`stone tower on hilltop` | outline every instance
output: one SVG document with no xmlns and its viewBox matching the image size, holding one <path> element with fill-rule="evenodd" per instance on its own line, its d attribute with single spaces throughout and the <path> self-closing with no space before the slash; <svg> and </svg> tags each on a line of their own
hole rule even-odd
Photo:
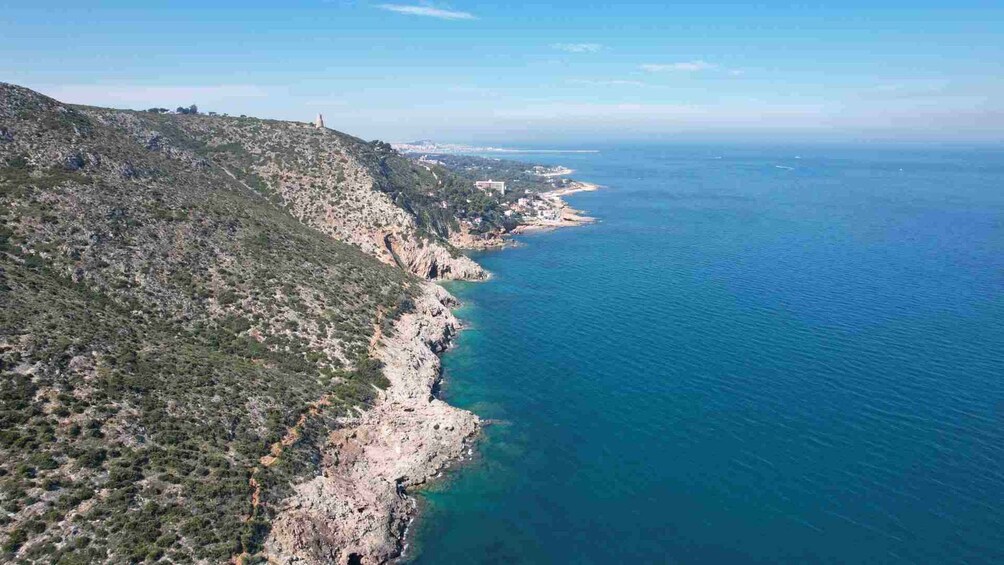
<svg viewBox="0 0 1004 565">
<path fill-rule="evenodd" d="M 319 113 L 316 118 L 314 123 L 315 127 L 319 129 L 323 129 L 324 127 L 323 116 Z"/>
</svg>

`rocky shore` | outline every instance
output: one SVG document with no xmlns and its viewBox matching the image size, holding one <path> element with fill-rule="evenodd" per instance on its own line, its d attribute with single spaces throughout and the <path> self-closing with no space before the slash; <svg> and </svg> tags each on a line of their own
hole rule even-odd
<svg viewBox="0 0 1004 565">
<path fill-rule="evenodd" d="M 439 354 L 446 349 L 460 324 L 449 309 L 457 303 L 442 287 L 426 282 L 415 300 L 415 310 L 400 317 L 391 336 L 384 336 L 375 350 L 390 384 L 373 409 L 342 421 L 342 426 L 330 433 L 323 451 L 322 475 L 297 486 L 295 494 L 284 502 L 265 545 L 265 555 L 274 562 L 311 564 L 334 563 L 384 563 L 402 554 L 405 528 L 416 512 L 416 503 L 407 493 L 431 480 L 452 463 L 460 460 L 478 434 L 482 423 L 472 412 L 450 406 L 432 395 L 440 376 Z"/>
<path fill-rule="evenodd" d="M 575 226 L 596 222 L 595 218 L 584 215 L 582 211 L 573 208 L 566 203 L 562 197 L 575 193 L 599 190 L 601 186 L 591 183 L 576 181 L 565 187 L 540 194 L 542 198 L 550 202 L 558 212 L 556 219 L 533 218 L 515 228 L 511 233 L 515 234 Z"/>
<path fill-rule="evenodd" d="M 397 319 L 390 335 L 380 336 L 373 354 L 384 363 L 384 372 L 390 383 L 373 408 L 340 421 L 340 426 L 328 435 L 323 451 L 322 474 L 296 487 L 294 495 L 283 502 L 265 545 L 264 555 L 272 562 L 307 564 L 382 564 L 401 556 L 405 546 L 405 532 L 419 508 L 409 492 L 428 483 L 469 452 L 482 427 L 482 421 L 472 413 L 449 405 L 433 395 L 440 378 L 440 355 L 447 348 L 461 325 L 451 311 L 458 303 L 446 290 L 431 282 L 422 282 L 413 310 Z M 543 195 L 561 211 L 559 219 L 521 225 L 511 233 L 578 225 L 595 221 L 568 206 L 560 197 L 576 192 L 596 190 L 598 185 L 580 182 Z M 464 248 L 502 248 L 510 241 L 500 236 Z M 470 280 L 481 280 L 486 276 L 479 266 L 451 274 Z M 387 247 L 397 257 L 404 254 L 389 241 Z M 439 278 L 433 267 L 427 278 Z"/>
<path fill-rule="evenodd" d="M 484 196 L 475 185 L 399 156 L 386 144 L 296 122 L 67 105 L 24 88 L 0 83 L 0 280 L 0 365 L 12 373 L 5 395 L 13 433 L 0 446 L 0 472 L 6 484 L 0 542 L 10 559 L 27 562 L 119 562 L 166 559 L 177 562 L 381 563 L 403 552 L 405 530 L 417 507 L 409 494 L 467 454 L 482 425 L 478 417 L 434 398 L 442 353 L 460 325 L 449 309 L 457 303 L 435 280 L 484 280 L 489 274 L 446 236 L 490 244 L 503 240 L 502 204 L 489 199 L 478 223 L 495 234 L 471 233 L 466 204 Z M 533 208 L 554 217 L 549 200 Z"/>
<path fill-rule="evenodd" d="M 564 227 L 571 227 L 596 222 L 595 218 L 583 214 L 583 212 L 568 205 L 561 197 L 580 192 L 589 192 L 601 189 L 601 185 L 579 181 L 574 181 L 559 189 L 540 193 L 540 197 L 555 211 L 556 215 L 553 219 L 531 216 L 525 217 L 522 222 L 510 231 L 501 231 L 479 234 L 473 234 L 464 228 L 450 235 L 449 243 L 457 248 L 469 250 L 496 250 L 515 245 L 510 236 L 536 231 L 544 231 Z M 487 277 L 487 273 L 484 277 L 453 277 L 465 280 L 479 280 Z M 456 272 L 464 272 L 464 267 L 460 266 Z"/>
</svg>

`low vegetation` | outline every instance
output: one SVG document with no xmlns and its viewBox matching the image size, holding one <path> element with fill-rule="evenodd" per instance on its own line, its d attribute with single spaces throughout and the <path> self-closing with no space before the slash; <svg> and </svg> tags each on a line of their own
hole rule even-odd
<svg viewBox="0 0 1004 565">
<path fill-rule="evenodd" d="M 547 177 L 537 174 L 534 168 L 541 166 L 519 161 L 488 157 L 452 154 L 432 154 L 424 156 L 424 160 L 437 162 L 470 185 L 476 181 L 489 179 L 507 182 L 507 193 L 502 200 L 508 202 L 525 195 L 526 191 L 537 193 L 553 190 L 560 181 L 558 177 Z"/>
<path fill-rule="evenodd" d="M 288 197 L 292 175 L 311 177 L 310 159 L 321 160 L 320 137 L 316 154 L 290 153 L 281 142 L 295 130 L 261 120 L 70 107 L 19 87 L 0 84 L 0 554 L 5 562 L 52 563 L 225 561 L 238 554 L 254 555 L 267 534 L 274 509 L 299 479 L 316 474 L 323 437 L 353 406 L 366 406 L 386 382 L 368 347 L 375 328 L 409 309 L 415 279 L 304 223 Z M 273 464 L 263 465 L 262 458 L 320 398 L 329 399 Z M 317 193 L 334 200 L 338 182 L 337 173 Z M 318 132 L 303 130 L 298 142 L 309 146 Z M 375 149 L 367 158 L 378 164 L 383 157 Z M 424 224 L 435 233 L 438 220 L 431 219 Z"/>
<path fill-rule="evenodd" d="M 497 193 L 490 193 L 475 188 L 472 180 L 456 174 L 448 168 L 436 164 L 419 162 L 401 156 L 384 142 L 376 141 L 370 143 L 374 151 L 365 152 L 364 162 L 376 175 L 378 188 L 391 196 L 395 204 L 413 214 L 418 220 L 419 225 L 429 233 L 438 237 L 446 238 L 459 228 L 458 220 L 481 218 L 477 230 L 486 232 L 514 227 L 504 215 L 504 199 Z"/>
</svg>

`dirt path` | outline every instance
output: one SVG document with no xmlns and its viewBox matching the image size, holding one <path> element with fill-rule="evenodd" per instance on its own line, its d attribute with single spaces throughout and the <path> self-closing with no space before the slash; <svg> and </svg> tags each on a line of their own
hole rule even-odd
<svg viewBox="0 0 1004 565">
<path fill-rule="evenodd" d="M 262 466 L 253 468 L 249 480 L 249 484 L 252 489 L 251 500 L 251 512 L 245 519 L 246 523 L 256 516 L 261 505 L 262 491 L 261 483 L 257 480 L 257 476 L 263 468 L 271 467 L 278 462 L 286 448 L 295 444 L 301 436 L 301 430 L 306 424 L 309 418 L 319 415 L 324 407 L 331 405 L 332 399 L 337 398 L 332 395 L 326 394 L 310 405 L 299 417 L 294 425 L 288 428 L 281 440 L 272 444 L 268 455 L 262 456 L 259 461 Z M 246 550 L 231 557 L 230 562 L 236 565 L 243 565 L 251 555 Z"/>
<path fill-rule="evenodd" d="M 329 394 L 325 394 L 315 402 L 309 405 L 305 411 L 301 413 L 295 424 L 287 429 L 281 440 L 272 444 L 267 455 L 262 456 L 259 461 L 261 467 L 255 467 L 252 471 L 249 483 L 252 489 L 251 502 L 251 511 L 245 522 L 249 521 L 256 515 L 261 504 L 262 488 L 257 476 L 263 468 L 268 468 L 276 464 L 281 457 L 285 449 L 295 444 L 301 438 L 301 431 L 306 424 L 309 418 L 318 416 L 323 408 L 329 406 L 335 397 Z M 369 342 L 369 354 L 374 356 L 383 336 L 381 323 L 385 314 L 384 310 L 380 308 L 377 313 L 373 334 Z M 236 565 L 241 565 L 251 556 L 248 552 L 244 551 L 232 557 L 230 561 Z"/>
<path fill-rule="evenodd" d="M 368 352 L 371 357 L 376 355 L 377 349 L 383 336 L 382 331 L 382 323 L 384 315 L 383 307 L 378 309 L 376 318 L 373 329 L 373 334 L 369 342 L 369 347 Z"/>
</svg>

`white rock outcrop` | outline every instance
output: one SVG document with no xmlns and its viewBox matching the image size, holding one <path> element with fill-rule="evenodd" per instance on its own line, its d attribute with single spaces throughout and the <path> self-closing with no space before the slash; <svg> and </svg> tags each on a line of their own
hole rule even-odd
<svg viewBox="0 0 1004 565">
<path fill-rule="evenodd" d="M 415 299 L 415 311 L 403 315 L 394 326 L 393 336 L 384 338 L 377 352 L 390 384 L 375 407 L 330 433 L 324 451 L 323 474 L 295 487 L 295 494 L 283 502 L 266 544 L 265 555 L 271 560 L 284 563 L 383 563 L 401 554 L 405 527 L 416 511 L 415 502 L 405 494 L 408 489 L 422 485 L 461 458 L 480 430 L 480 421 L 473 413 L 450 406 L 431 394 L 441 372 L 437 353 L 445 349 L 459 324 L 448 307 L 456 302 L 445 290 L 431 283 L 423 283 L 421 295 Z"/>
</svg>

